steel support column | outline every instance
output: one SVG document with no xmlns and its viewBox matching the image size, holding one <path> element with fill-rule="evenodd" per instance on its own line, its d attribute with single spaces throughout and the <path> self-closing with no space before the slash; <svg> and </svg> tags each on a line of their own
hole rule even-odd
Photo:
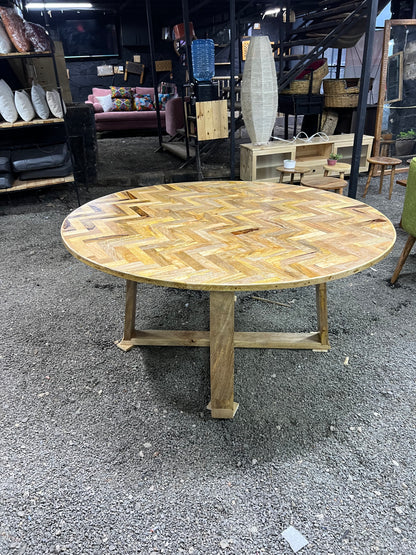
<svg viewBox="0 0 416 555">
<path fill-rule="evenodd" d="M 229 4 L 230 24 L 230 138 L 229 136 L 230 144 L 230 178 L 235 180 L 235 57 L 236 35 L 236 23 L 235 0 L 230 0 Z"/>
<path fill-rule="evenodd" d="M 185 30 L 186 52 L 186 63 L 188 70 L 188 79 L 191 84 L 193 77 L 192 57 L 191 52 L 191 44 L 192 38 L 190 34 L 189 25 L 189 5 L 188 0 L 182 0 L 182 11 L 183 19 Z"/>
<path fill-rule="evenodd" d="M 362 69 L 361 73 L 359 98 L 357 110 L 357 125 L 355 133 L 352 155 L 351 170 L 348 194 L 349 197 L 356 198 L 362 143 L 366 116 L 368 92 L 369 88 L 372 56 L 373 50 L 375 27 L 378 5 L 378 0 L 368 0 L 367 13 L 367 22 Z"/>
<path fill-rule="evenodd" d="M 155 50 L 154 45 L 153 26 L 152 19 L 151 4 L 150 0 L 146 0 L 146 10 L 147 20 L 148 34 L 150 49 L 151 70 L 152 74 L 152 79 L 154 91 L 158 130 L 159 142 L 159 147 L 161 147 L 163 139 L 162 138 L 162 130 L 160 112 L 160 107 L 158 99 L 158 90 L 157 77 L 155 65 Z"/>
</svg>

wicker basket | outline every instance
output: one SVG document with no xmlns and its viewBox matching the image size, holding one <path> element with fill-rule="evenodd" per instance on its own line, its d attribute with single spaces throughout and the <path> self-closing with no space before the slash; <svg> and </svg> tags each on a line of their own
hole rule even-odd
<svg viewBox="0 0 416 555">
<path fill-rule="evenodd" d="M 345 79 L 325 79 L 323 82 L 325 101 L 325 107 L 346 107 L 346 108 L 358 106 L 358 100 L 360 88 L 359 79 L 356 86 L 349 86 L 349 80 Z"/>
<path fill-rule="evenodd" d="M 289 87 L 283 90 L 279 91 L 279 94 L 300 94 L 302 95 L 309 94 L 310 80 L 312 74 L 312 94 L 319 94 L 321 86 L 322 81 L 325 76 L 328 72 L 328 66 L 326 58 L 324 63 L 318 68 L 302 79 L 296 79 L 290 83 Z"/>
</svg>

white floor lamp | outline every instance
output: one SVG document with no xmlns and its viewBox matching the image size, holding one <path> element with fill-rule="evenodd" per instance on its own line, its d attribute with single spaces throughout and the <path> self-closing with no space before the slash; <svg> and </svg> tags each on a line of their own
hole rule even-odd
<svg viewBox="0 0 416 555">
<path fill-rule="evenodd" d="M 257 36 L 251 37 L 244 68 L 241 89 L 241 100 L 243 117 L 248 134 L 253 144 L 267 144 L 272 134 L 277 114 L 278 98 L 277 78 L 273 54 L 268 36 Z"/>
</svg>

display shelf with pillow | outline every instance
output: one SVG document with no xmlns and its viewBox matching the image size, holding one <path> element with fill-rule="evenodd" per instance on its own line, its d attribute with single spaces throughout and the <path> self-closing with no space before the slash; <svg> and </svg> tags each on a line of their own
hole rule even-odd
<svg viewBox="0 0 416 555">
<path fill-rule="evenodd" d="M 58 90 L 54 89 L 47 91 L 39 85 L 35 84 L 25 90 L 12 91 L 12 90 L 4 79 L 0 79 L 0 129 L 5 128 L 50 124 L 63 123 L 64 119 L 65 106 Z M 8 56 L 4 55 L 0 55 L 0 59 Z M 33 58 L 33 53 L 29 56 Z"/>
<path fill-rule="evenodd" d="M 16 80 L 21 81 L 21 75 L 29 75 L 28 66 L 39 58 L 52 58 L 55 82 L 52 90 L 47 90 L 35 82 L 22 82 L 20 90 L 12 90 L 4 79 L 0 79 L 0 142 L 5 143 L 13 160 L 19 151 L 23 153 L 40 150 L 40 158 L 35 165 L 22 169 L 25 165 L 24 160 L 18 164 L 11 163 L 9 170 L 1 172 L 0 193 L 67 183 L 73 183 L 79 201 L 77 185 L 74 179 L 72 157 L 70 150 L 69 136 L 65 119 L 65 107 L 62 98 L 54 51 L 55 47 L 47 31 L 43 26 L 25 20 L 22 16 L 21 11 L 13 7 L 0 6 L 0 60 L 21 60 L 21 66 L 23 70 Z M 49 156 L 49 162 L 42 158 L 42 149 L 60 148 L 65 141 L 64 156 Z M 28 144 L 28 136 L 32 142 Z M 14 66 L 10 64 L 12 71 Z"/>
<path fill-rule="evenodd" d="M 69 135 L 66 128 L 65 115 L 65 106 L 61 95 L 58 74 L 54 62 L 55 78 L 55 87 L 47 91 L 35 83 L 27 83 L 24 90 L 12 91 L 5 81 L 0 80 L 0 133 L 7 132 L 7 137 L 12 151 L 16 150 L 21 143 L 22 135 L 28 127 L 36 129 L 36 147 L 45 141 L 45 128 L 54 125 L 62 126 L 65 139 L 65 156 L 49 166 L 44 168 L 41 164 L 30 169 L 20 170 L 13 164 L 9 173 L 3 173 L 0 185 L 0 193 L 18 191 L 70 183 L 74 185 L 79 204 L 79 195 L 77 185 L 73 173 L 73 166 L 71 153 L 69 147 Z M 22 51 L 5 53 L 0 53 L 0 59 L 54 57 L 52 45 L 48 37 L 43 35 L 42 29 L 29 25 L 24 27 L 31 42 L 31 48 L 36 51 L 26 52 Z M 25 43 L 22 38 L 18 43 L 11 41 L 16 48 L 23 47 Z M 0 14 L 5 24 L 4 15 Z M 7 22 L 13 24 L 13 19 Z M 8 27 L 3 25 L 7 32 Z"/>
</svg>

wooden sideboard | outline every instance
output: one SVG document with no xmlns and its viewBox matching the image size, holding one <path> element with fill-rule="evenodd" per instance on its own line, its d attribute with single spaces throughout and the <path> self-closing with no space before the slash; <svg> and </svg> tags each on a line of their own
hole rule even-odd
<svg viewBox="0 0 416 555">
<path fill-rule="evenodd" d="M 242 144 L 240 154 L 240 179 L 246 181 L 277 181 L 279 175 L 275 167 L 282 166 L 285 159 L 296 159 L 297 166 L 310 168 L 315 175 L 323 175 L 323 166 L 331 152 L 342 154 L 342 163 L 351 164 L 354 139 L 354 134 L 329 135 L 329 142 L 317 137 L 307 142 L 298 139 L 294 142 L 274 141 L 266 145 Z M 361 150 L 359 172 L 368 172 L 368 164 L 367 159 L 371 154 L 373 140 L 372 136 L 364 135 Z"/>
</svg>

